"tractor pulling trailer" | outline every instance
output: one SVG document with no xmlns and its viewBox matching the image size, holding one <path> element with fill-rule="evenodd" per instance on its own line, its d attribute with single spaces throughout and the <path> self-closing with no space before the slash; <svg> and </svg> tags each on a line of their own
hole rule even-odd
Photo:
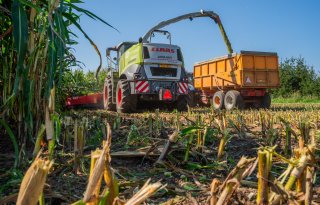
<svg viewBox="0 0 320 205">
<path fill-rule="evenodd" d="M 256 52 L 242 52 L 238 54 L 233 53 L 231 45 L 218 15 L 211 11 L 201 11 L 180 16 L 162 22 L 152 28 L 137 42 L 124 42 L 115 47 L 107 48 L 108 67 L 109 71 L 104 86 L 103 93 L 95 94 L 87 96 L 79 96 L 67 99 L 67 107 L 72 107 L 78 105 L 86 105 L 85 101 L 93 105 L 99 105 L 103 104 L 104 109 L 109 110 L 115 110 L 121 113 L 134 112 L 138 104 L 143 101 L 149 101 L 164 102 L 171 105 L 179 110 L 185 110 L 191 95 L 195 93 L 200 97 L 199 99 L 202 104 L 212 104 L 215 109 L 224 109 L 243 108 L 246 103 L 252 103 L 257 107 L 269 108 L 270 104 L 270 96 L 265 89 L 279 86 L 278 59 L 276 53 Z M 167 25 L 187 19 L 199 18 L 197 17 L 209 17 L 217 24 L 219 28 L 229 53 L 227 56 L 195 64 L 194 69 L 194 86 L 195 90 L 189 90 L 193 86 L 188 83 L 188 76 L 184 67 L 183 56 L 180 47 L 171 44 L 171 34 L 167 31 L 159 30 Z M 170 41 L 169 44 L 152 43 L 151 40 L 154 33 L 161 33 L 167 35 Z M 116 56 L 114 60 L 110 57 L 113 51 Z"/>
</svg>

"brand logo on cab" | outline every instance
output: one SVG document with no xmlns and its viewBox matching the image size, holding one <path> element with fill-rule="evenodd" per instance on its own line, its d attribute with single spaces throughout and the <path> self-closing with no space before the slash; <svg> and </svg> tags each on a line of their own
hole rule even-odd
<svg viewBox="0 0 320 205">
<path fill-rule="evenodd" d="M 175 53 L 175 50 L 173 49 L 168 48 L 164 48 L 152 47 L 151 51 L 154 52 L 164 52 L 171 53 Z"/>
</svg>

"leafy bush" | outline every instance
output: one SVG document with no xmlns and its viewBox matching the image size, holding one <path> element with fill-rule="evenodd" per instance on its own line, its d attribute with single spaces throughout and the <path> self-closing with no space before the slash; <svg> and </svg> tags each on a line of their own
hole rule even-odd
<svg viewBox="0 0 320 205">
<path fill-rule="evenodd" d="M 95 73 L 96 72 L 90 71 L 86 72 L 81 69 L 77 69 L 73 70 L 69 70 L 65 72 L 62 74 L 61 85 L 57 91 L 57 105 L 62 107 L 65 103 L 66 98 L 69 96 L 75 96 L 86 95 L 91 93 L 95 93 L 102 92 L 103 90 L 104 81 L 107 75 L 107 71 L 104 69 L 100 71 L 98 75 L 98 79 L 96 78 Z"/>
<path fill-rule="evenodd" d="M 305 61 L 303 57 L 296 58 L 292 57 L 283 61 L 280 65 L 280 74 L 281 88 L 273 90 L 273 95 L 276 97 L 283 97 L 285 98 L 295 96 L 300 96 L 302 97 L 307 96 L 320 97 L 320 76 L 316 72 L 312 66 L 308 66 Z"/>
</svg>

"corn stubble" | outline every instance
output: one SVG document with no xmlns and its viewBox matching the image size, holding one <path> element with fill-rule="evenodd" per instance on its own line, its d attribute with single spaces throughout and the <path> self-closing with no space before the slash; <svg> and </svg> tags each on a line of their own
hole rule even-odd
<svg viewBox="0 0 320 205">
<path fill-rule="evenodd" d="M 262 146 L 258 149 L 257 158 L 242 157 L 224 180 L 216 178 L 212 180 L 209 197 L 207 203 L 211 205 L 233 204 L 233 197 L 243 183 L 257 188 L 256 204 L 312 204 L 316 169 L 316 151 L 318 131 L 317 124 L 308 121 L 299 113 L 290 113 L 272 114 L 265 111 L 242 111 L 228 114 L 222 113 L 214 116 L 206 114 L 200 117 L 197 113 L 189 112 L 186 117 L 191 124 L 187 125 L 181 122 L 184 117 L 181 113 L 175 115 L 172 125 L 176 128 L 172 134 L 168 135 L 168 140 L 164 141 L 164 148 L 155 164 L 166 164 L 172 150 L 180 146 L 185 148 L 187 157 L 195 150 L 202 152 L 207 143 L 206 139 L 215 138 L 218 147 L 213 159 L 221 161 L 223 156 L 228 154 L 227 143 L 236 135 L 242 139 L 248 135 L 261 136 L 261 142 Z M 90 174 L 86 190 L 82 199 L 74 204 L 87 204 L 91 205 L 102 204 L 141 204 L 158 191 L 166 186 L 158 182 L 151 184 L 149 179 L 133 197 L 127 200 L 119 197 L 119 186 L 113 170 L 110 164 L 111 129 L 109 124 L 107 123 L 102 149 L 95 150 L 91 154 Z M 23 204 L 25 200 L 30 200 L 30 204 L 37 203 L 44 185 L 35 187 L 31 179 L 34 174 L 29 170 L 34 170 L 42 176 L 40 184 L 44 184 L 46 174 L 43 170 L 48 170 L 52 165 L 51 161 L 41 161 L 37 158 L 28 171 L 22 183 L 17 203 Z M 154 121 L 151 115 L 146 118 L 146 122 L 137 122 L 143 125 L 134 124 L 137 128 L 145 127 L 150 131 L 155 127 L 158 133 L 165 125 L 161 117 L 161 113 L 157 112 Z M 280 175 L 274 175 L 274 162 L 288 166 Z M 247 177 L 257 171 L 257 181 L 245 181 Z M 77 136 L 84 131 L 75 127 L 76 138 L 82 140 L 82 136 Z M 259 126 L 261 130 L 251 132 L 252 124 Z M 283 150 L 273 143 L 283 140 Z M 24 191 L 25 187 L 36 190 L 31 192 Z M 271 130 L 278 129 L 277 135 L 272 134 Z M 35 195 L 28 198 L 26 193 L 32 193 Z M 186 157 L 184 163 L 188 163 L 191 159 Z M 310 113 L 313 119 L 318 119 L 314 114 Z M 121 121 L 118 126 L 113 127 L 120 129 Z M 186 146 L 180 142 L 188 142 Z"/>
<path fill-rule="evenodd" d="M 16 204 L 19 205 L 26 205 L 24 204 L 32 205 L 37 204 L 37 203 L 42 192 L 44 187 L 47 175 L 49 171 L 53 164 L 53 161 L 42 159 L 38 157 L 37 157 L 31 165 L 27 171 L 24 177 L 20 186 L 18 197 Z"/>
</svg>

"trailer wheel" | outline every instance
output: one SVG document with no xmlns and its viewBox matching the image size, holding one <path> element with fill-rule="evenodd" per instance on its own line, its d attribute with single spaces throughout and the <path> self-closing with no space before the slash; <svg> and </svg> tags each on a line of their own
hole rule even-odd
<svg viewBox="0 0 320 205">
<path fill-rule="evenodd" d="M 266 94 L 262 97 L 261 104 L 261 108 L 269 109 L 271 105 L 271 97 L 269 93 L 264 93 Z"/>
<path fill-rule="evenodd" d="M 212 99 L 212 104 L 215 110 L 220 110 L 224 108 L 224 103 L 225 93 L 224 95 L 223 91 L 219 91 L 215 92 L 215 93 Z"/>
<path fill-rule="evenodd" d="M 130 91 L 130 87 L 128 81 L 123 79 L 118 81 L 116 93 L 116 106 L 117 112 L 122 113 L 128 113 L 136 111 L 137 102 L 137 98 L 135 95 L 131 95 Z"/>
<path fill-rule="evenodd" d="M 231 90 L 227 92 L 224 99 L 224 103 L 226 110 L 231 110 L 235 108 L 242 109 L 244 108 L 244 102 L 242 97 L 239 91 L 233 90 Z"/>
<path fill-rule="evenodd" d="M 104 85 L 103 96 L 103 105 L 104 109 L 108 110 L 109 111 L 113 111 L 115 110 L 115 106 L 112 102 L 112 82 L 111 78 L 106 78 Z"/>
</svg>

